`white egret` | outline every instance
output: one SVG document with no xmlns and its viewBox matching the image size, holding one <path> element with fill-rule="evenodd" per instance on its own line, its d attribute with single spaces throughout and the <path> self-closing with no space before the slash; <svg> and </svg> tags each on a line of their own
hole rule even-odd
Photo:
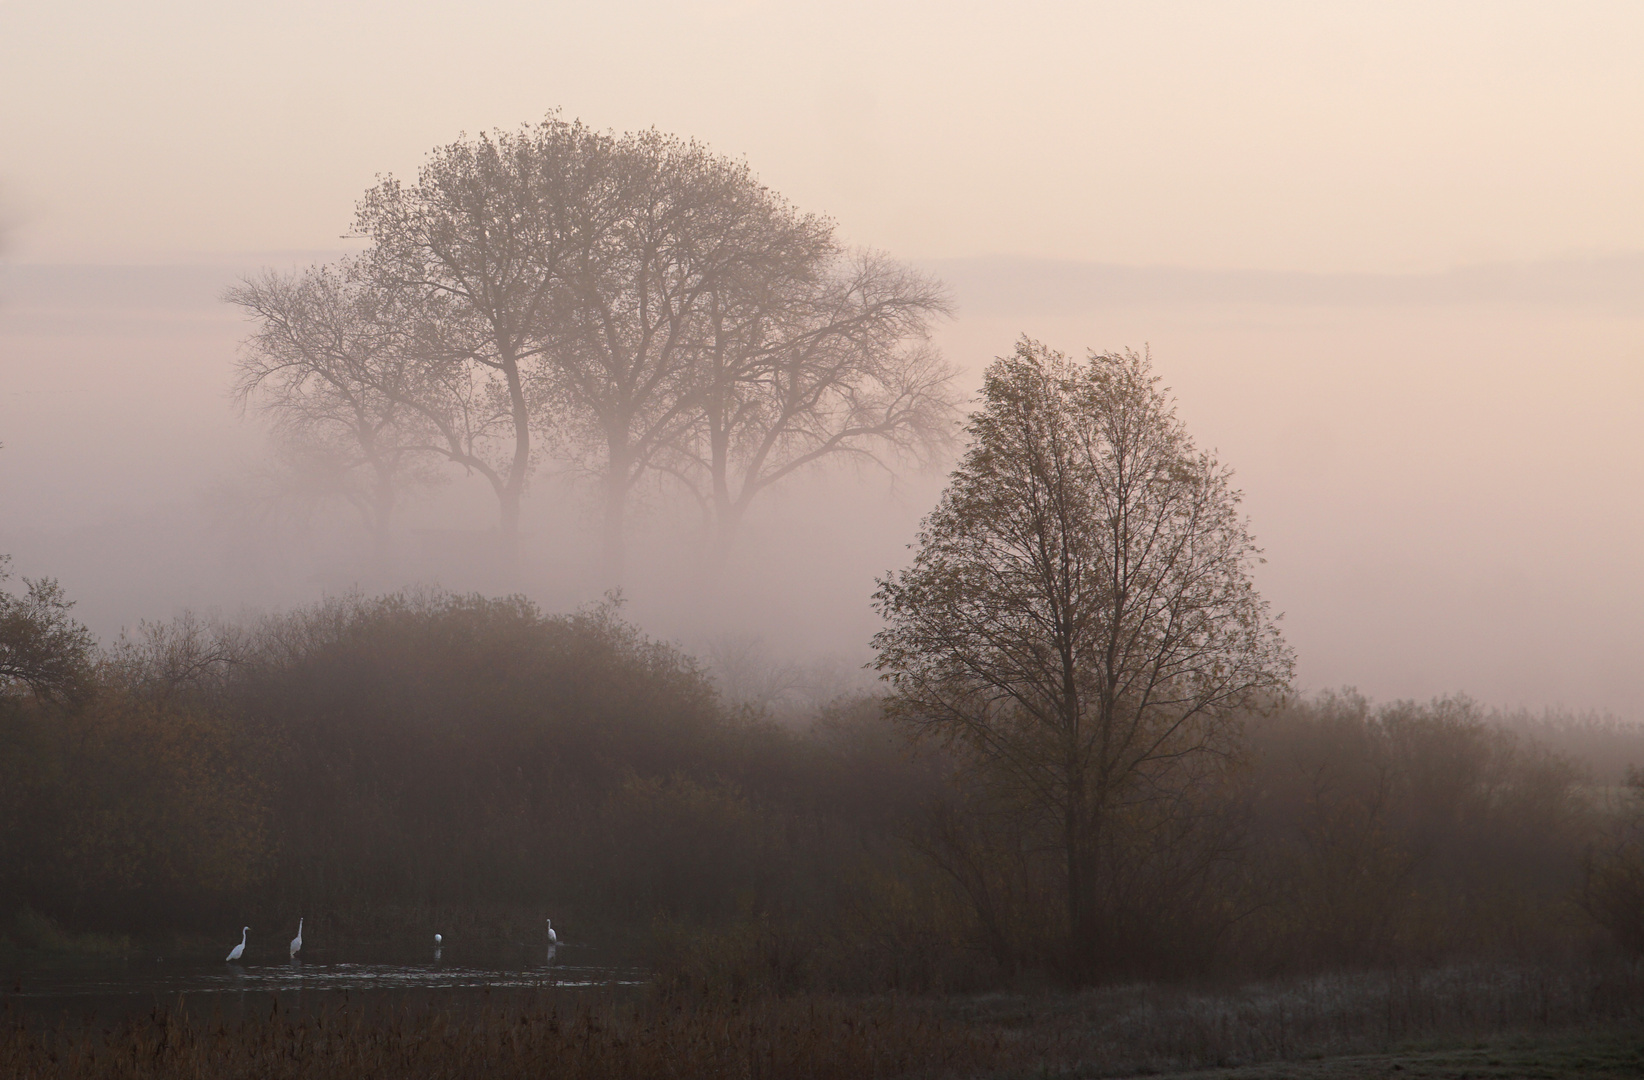
<svg viewBox="0 0 1644 1080">
<path fill-rule="evenodd" d="M 551 919 L 547 919 L 547 933 L 549 944 L 557 944 L 557 935 L 552 926 Z"/>
<path fill-rule="evenodd" d="M 245 948 L 249 927 L 245 927 L 242 932 L 242 941 L 232 949 L 230 953 L 227 955 L 226 960 L 230 962 L 238 960 L 242 957 Z"/>
<path fill-rule="evenodd" d="M 299 926 L 296 937 L 290 943 L 290 950 L 289 954 L 291 959 L 295 959 L 303 944 L 302 931 L 303 920 L 300 916 L 299 922 Z"/>
</svg>

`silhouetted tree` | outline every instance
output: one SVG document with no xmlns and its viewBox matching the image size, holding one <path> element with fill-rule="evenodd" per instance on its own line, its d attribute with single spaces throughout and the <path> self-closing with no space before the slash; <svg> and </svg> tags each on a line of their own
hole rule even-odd
<svg viewBox="0 0 1644 1080">
<path fill-rule="evenodd" d="M 356 228 L 372 242 L 358 267 L 374 289 L 394 297 L 403 326 L 402 345 L 429 368 L 427 379 L 447 385 L 441 404 L 464 403 L 439 425 L 453 459 L 487 477 L 497 497 L 506 558 L 517 554 L 520 505 L 532 464 L 532 425 L 542 425 L 540 364 L 546 328 L 557 324 L 551 312 L 574 250 L 572 214 L 590 202 L 581 193 L 598 179 L 609 138 L 552 118 L 534 127 L 459 141 L 435 150 L 411 186 L 389 176 L 368 192 L 358 206 Z M 471 439 L 460 423 L 481 403 L 490 403 L 481 438 Z"/>
<path fill-rule="evenodd" d="M 263 323 L 242 364 L 241 394 L 278 413 L 310 460 L 358 457 L 378 468 L 393 455 L 379 446 L 389 428 L 418 436 L 391 446 L 434 453 L 486 478 L 496 495 L 506 552 L 516 552 L 521 500 L 543 438 L 597 478 L 603 503 L 601 549 L 607 583 L 621 584 L 629 499 L 640 481 L 661 472 L 681 479 L 699 497 L 723 550 L 757 495 L 806 466 L 841 455 L 888 465 L 894 456 L 923 457 L 946 441 L 954 408 L 951 370 L 928 344 L 928 322 L 947 308 L 939 285 L 881 256 L 844 257 L 827 220 L 800 212 L 758 182 L 747 165 L 655 130 L 612 136 L 552 116 L 540 124 L 456 142 L 435 151 L 411 185 L 387 177 L 361 199 L 355 225 L 371 246 L 355 261 L 288 280 L 269 274 L 228 294 Z M 377 482 L 367 508 L 378 519 L 391 510 L 393 484 Z"/>
<path fill-rule="evenodd" d="M 779 290 L 814 273 L 816 259 L 830 250 L 830 225 L 820 219 L 799 213 L 758 182 L 745 164 L 721 157 L 696 143 L 650 131 L 622 136 L 613 143 L 597 197 L 574 209 L 577 259 L 564 319 L 545 330 L 576 442 L 603 488 L 602 548 L 606 581 L 620 585 L 624 566 L 624 526 L 630 492 L 647 475 L 667 462 L 693 433 L 702 411 L 716 302 L 730 293 Z"/>
<path fill-rule="evenodd" d="M 453 413 L 461 413 L 465 397 L 452 393 L 450 384 L 407 355 L 402 327 L 382 296 L 349 276 L 348 265 L 285 275 L 268 272 L 228 290 L 223 299 L 245 310 L 258 324 L 243 345 L 233 394 L 243 408 L 250 407 L 270 416 L 297 496 L 307 499 L 341 498 L 355 507 L 372 536 L 379 561 L 388 559 L 392 540 L 392 517 L 402 489 L 408 484 L 433 482 L 432 453 L 465 463 L 475 457 L 473 433 L 487 431 L 486 417 L 462 424 L 447 422 Z M 463 432 L 454 446 L 447 433 Z"/>
<path fill-rule="evenodd" d="M 1144 357 L 1133 352 L 1093 354 L 1083 366 L 1026 339 L 986 371 L 981 408 L 968 425 L 970 446 L 935 511 L 925 520 L 913 565 L 881 580 L 875 603 L 888 625 L 876 636 L 877 664 L 894 689 L 890 707 L 915 733 L 947 743 L 977 764 L 967 776 L 994 789 L 1027 828 L 1041 831 L 1059 852 L 1062 915 L 1075 969 L 1089 971 L 1114 935 L 1099 924 L 1100 871 L 1121 819 L 1135 809 L 1188 793 L 1230 742 L 1233 710 L 1286 686 L 1293 660 L 1249 577 L 1259 553 L 1246 528 L 1228 470 L 1194 446 Z"/>
<path fill-rule="evenodd" d="M 941 285 L 881 255 L 840 256 L 827 233 L 820 233 L 777 273 L 730 281 L 708 299 L 707 334 L 698 368 L 700 406 L 693 431 L 678 445 L 680 463 L 670 469 L 690 486 L 710 519 L 718 552 L 724 556 L 754 498 L 796 472 L 830 458 L 847 457 L 884 466 L 895 453 L 922 459 L 951 442 L 956 411 L 952 382 L 955 372 L 928 344 L 929 321 L 948 310 Z"/>
</svg>

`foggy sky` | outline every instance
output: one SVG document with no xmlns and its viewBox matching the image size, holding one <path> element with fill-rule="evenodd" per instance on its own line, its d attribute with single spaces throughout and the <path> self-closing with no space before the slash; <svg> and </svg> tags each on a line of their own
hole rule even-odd
<svg viewBox="0 0 1644 1080">
<path fill-rule="evenodd" d="M 379 172 L 411 173 L 428 148 L 468 132 L 533 121 L 555 106 L 600 128 L 661 127 L 747 157 L 767 182 L 802 205 L 834 215 L 853 239 L 917 258 L 1016 254 L 1128 264 L 1331 271 L 1441 270 L 1454 265 L 1644 249 L 1644 102 L 1637 58 L 1644 53 L 1644 8 L 1632 3 L 1396 2 L 1370 5 L 1309 3 L 768 3 L 728 0 L 588 4 L 478 1 L 461 10 L 422 0 L 224 5 L 182 0 L 133 6 L 101 0 L 67 4 L 0 3 L 0 131 L 17 257 L 56 262 L 180 253 L 331 248 L 350 223 L 353 202 Z"/>
<path fill-rule="evenodd" d="M 0 1 L 0 222 L 0 543 L 24 574 L 59 574 L 99 633 L 184 606 L 289 603 L 358 579 L 350 565 L 259 564 L 248 536 L 224 534 L 222 503 L 262 452 L 259 432 L 233 415 L 225 392 L 243 322 L 215 299 L 225 284 L 266 264 L 285 269 L 346 250 L 353 201 L 383 172 L 411 175 L 428 148 L 467 132 L 537 120 L 555 106 L 600 128 L 661 127 L 746 158 L 765 181 L 804 208 L 834 215 L 845 238 L 918 261 L 952 283 L 959 309 L 940 341 L 971 379 L 1024 330 L 1065 351 L 1149 344 L 1192 432 L 1234 467 L 1267 562 L 1260 581 L 1298 652 L 1304 686 L 1353 684 L 1380 698 L 1466 691 L 1486 701 L 1605 708 L 1636 717 L 1643 697 L 1644 521 L 1644 422 L 1644 8 L 1629 4 L 1103 5 L 476 4 L 455 20 L 446 4 L 295 4 L 233 10 L 201 3 L 32 5 Z M 899 487 L 843 476 L 772 503 L 753 527 L 772 557 L 758 562 L 744 620 L 788 649 L 863 658 L 873 575 L 900 564 L 939 478 L 915 476 Z M 551 608 L 583 601 L 576 498 L 545 478 L 532 502 L 542 552 L 529 589 Z M 663 634 L 691 637 L 689 606 L 670 592 L 662 553 L 634 611 Z M 425 529 L 488 507 L 457 482 L 411 512 Z M 664 511 L 640 549 L 666 553 Z M 488 587 L 482 575 L 450 570 L 448 585 Z"/>
</svg>

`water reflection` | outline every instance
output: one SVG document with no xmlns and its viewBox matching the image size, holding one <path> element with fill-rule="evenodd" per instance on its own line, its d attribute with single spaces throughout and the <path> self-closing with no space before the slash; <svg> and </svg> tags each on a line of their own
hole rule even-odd
<svg viewBox="0 0 1644 1080">
<path fill-rule="evenodd" d="M 180 995 L 264 992 L 278 994 L 393 992 L 420 990 L 464 991 L 640 985 L 645 973 L 634 967 L 597 962 L 589 949 L 562 956 L 563 946 L 548 946 L 546 952 L 505 962 L 505 953 L 488 957 L 461 950 L 450 964 L 443 959 L 443 948 L 436 946 L 431 959 L 377 962 L 327 962 L 325 957 L 269 963 L 182 963 L 144 959 L 108 963 L 12 966 L 0 961 L 6 993 L 0 995 L 20 1006 L 101 1008 L 104 1003 L 175 1002 Z"/>
</svg>

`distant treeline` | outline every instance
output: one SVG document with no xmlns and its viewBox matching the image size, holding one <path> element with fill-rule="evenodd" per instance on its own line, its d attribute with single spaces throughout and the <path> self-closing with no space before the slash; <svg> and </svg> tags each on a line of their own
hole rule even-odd
<svg viewBox="0 0 1644 1080">
<path fill-rule="evenodd" d="M 651 942 L 663 977 L 694 988 L 968 987 L 1059 969 L 1044 911 L 1053 907 L 1055 853 L 1036 846 L 1034 825 L 963 782 L 964 772 L 941 747 L 911 747 L 871 697 L 839 702 L 799 729 L 722 707 L 704 670 L 675 648 L 647 639 L 608 606 L 566 616 L 545 616 L 524 600 L 431 594 L 339 599 L 247 626 L 214 626 L 190 617 L 144 629 L 97 655 L 72 695 L 15 690 L 0 701 L 0 904 L 75 928 L 129 933 L 195 931 L 309 919 L 364 934 L 421 911 L 506 910 Z M 1636 775 L 1629 798 L 1589 784 L 1571 761 L 1494 724 L 1464 699 L 1377 707 L 1352 694 L 1278 703 L 1243 718 L 1241 739 L 1194 798 L 1130 806 L 1105 843 L 1098 901 L 1108 975 L 1300 970 L 1643 946 L 1644 861 Z"/>
</svg>

